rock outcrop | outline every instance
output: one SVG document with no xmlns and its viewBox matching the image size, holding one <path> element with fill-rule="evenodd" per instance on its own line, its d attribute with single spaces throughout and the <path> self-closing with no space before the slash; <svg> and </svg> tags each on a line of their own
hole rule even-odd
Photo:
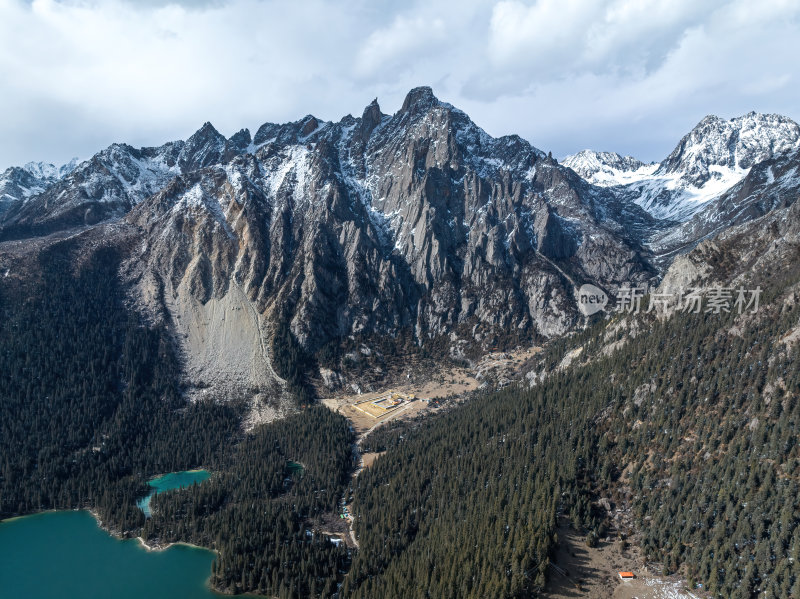
<svg viewBox="0 0 800 599">
<path fill-rule="evenodd" d="M 19 240 L 75 227 L 125 231 L 126 258 L 121 274 L 142 314 L 171 328 L 184 360 L 187 381 L 193 392 L 257 397 L 281 395 L 284 382 L 274 368 L 276 331 L 290 331 L 294 351 L 336 356 L 331 347 L 366 347 L 391 339 L 444 356 L 478 354 L 492 347 L 541 340 L 562 334 L 586 322 L 576 306 L 575 287 L 592 282 L 613 296 L 620 286 L 654 284 L 676 251 L 671 233 L 690 244 L 717 231 L 714 226 L 754 219 L 786 201 L 796 158 L 776 152 L 795 137 L 761 146 L 742 128 L 736 145 L 752 149 L 752 162 L 733 152 L 734 168 L 750 168 L 747 178 L 716 203 L 704 226 L 657 218 L 617 186 L 593 184 L 517 136 L 492 138 L 460 111 L 424 88 L 411 89 L 398 113 L 385 115 L 375 100 L 357 117 L 327 123 L 310 115 L 289 124 L 263 124 L 254 135 L 243 129 L 227 140 L 208 122 L 188 139 L 141 150 L 118 143 L 26 195 L 9 195 L 0 217 L 0 238 Z M 645 165 L 627 157 L 598 155 L 582 157 L 593 164 L 611 159 L 613 169 L 659 169 L 679 177 L 672 158 L 660 165 Z M 680 155 L 709 166 L 712 162 L 682 141 Z M 339 372 L 326 365 L 324 379 L 344 384 Z"/>
</svg>

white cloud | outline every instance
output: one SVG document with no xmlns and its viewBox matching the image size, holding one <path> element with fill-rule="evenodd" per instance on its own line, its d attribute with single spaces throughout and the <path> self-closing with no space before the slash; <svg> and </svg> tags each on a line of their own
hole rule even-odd
<svg viewBox="0 0 800 599">
<path fill-rule="evenodd" d="M 719 0 L 700 2 L 693 0 L 616 0 L 601 2 L 597 0 L 541 0 L 529 6 L 518 0 L 503 0 L 494 6 L 490 27 L 489 52 L 494 65 L 500 68 L 535 69 L 537 74 L 556 74 L 567 69 L 580 71 L 645 70 L 661 62 L 680 39 L 687 26 L 707 17 L 724 3 Z"/>
<path fill-rule="evenodd" d="M 492 134 L 518 133 L 559 156 L 590 145 L 638 154 L 645 159 L 661 158 L 687 129 L 708 112 L 730 117 L 754 109 L 800 116 L 800 67 L 794 57 L 800 54 L 800 3 L 787 1 L 698 0 L 501 0 L 436 0 L 399 5 L 386 0 L 307 0 L 299 4 L 271 0 L 148 0 L 142 3 L 131 0 L 0 0 L 0 168 L 33 159 L 64 160 L 75 154 L 86 156 L 117 140 L 144 146 L 188 135 L 208 119 L 226 134 L 267 121 L 295 120 L 310 112 L 328 120 L 358 112 L 376 95 L 385 111 L 396 110 L 410 87 L 431 84 L 440 97 L 464 109 Z"/>
<path fill-rule="evenodd" d="M 583 39 L 591 26 L 598 19 L 601 11 L 599 2 L 568 0 L 542 0 L 530 7 L 517 0 L 503 0 L 495 5 L 492 13 L 489 42 L 489 54 L 494 65 L 502 68 L 529 64 L 539 66 L 549 62 L 555 66 L 563 61 L 575 62 L 582 52 Z"/>
<path fill-rule="evenodd" d="M 413 69 L 415 62 L 435 52 L 447 39 L 444 21 L 440 18 L 427 19 L 420 16 L 411 18 L 399 14 L 389 27 L 378 29 L 369 35 L 359 51 L 356 64 L 356 73 L 360 76 L 373 76 L 382 70 Z"/>
</svg>

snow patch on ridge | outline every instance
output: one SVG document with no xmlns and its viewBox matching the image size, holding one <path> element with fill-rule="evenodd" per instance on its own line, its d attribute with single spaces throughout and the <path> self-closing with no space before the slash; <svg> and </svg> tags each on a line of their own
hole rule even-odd
<svg viewBox="0 0 800 599">
<path fill-rule="evenodd" d="M 563 164 L 571 168 L 591 184 L 612 189 L 615 194 L 642 207 L 655 218 L 683 222 L 687 221 L 710 202 L 717 199 L 746 177 L 753 165 L 776 155 L 800 147 L 800 126 L 790 119 L 777 115 L 750 113 L 741 117 L 727 120 L 712 116 L 706 117 L 682 139 L 670 155 L 659 163 L 646 164 L 634 158 L 609 152 L 582 151 L 563 160 Z"/>
</svg>

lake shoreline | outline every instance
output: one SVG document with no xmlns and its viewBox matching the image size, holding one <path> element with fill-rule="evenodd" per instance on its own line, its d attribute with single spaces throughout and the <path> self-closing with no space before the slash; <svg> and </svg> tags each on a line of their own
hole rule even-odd
<svg viewBox="0 0 800 599">
<path fill-rule="evenodd" d="M 134 537 L 136 539 L 144 550 L 148 551 L 157 552 L 165 551 L 171 547 L 176 546 L 185 546 L 194 549 L 198 549 L 212 552 L 218 556 L 220 555 L 218 550 L 182 541 L 178 541 L 166 543 L 154 542 L 149 543 L 141 536 Z"/>
<path fill-rule="evenodd" d="M 79 509 L 45 510 L 4 519 L 0 536 L 0 553 L 9 552 L 13 571 L 5 572 L 3 595 L 10 589 L 10 596 L 61 597 L 68 599 L 100 599 L 113 595 L 125 599 L 153 596 L 161 599 L 186 596 L 195 599 L 220 599 L 231 592 L 212 585 L 212 565 L 219 552 L 189 543 L 149 543 L 129 531 L 124 534 L 105 526 L 95 509 L 83 507 Z M 145 579 L 159 580 L 161 587 L 150 594 Z M 47 560 L 50 575 L 40 578 L 41 560 Z M 173 545 L 183 545 L 188 548 L 165 551 Z"/>
<path fill-rule="evenodd" d="M 137 540 L 139 544 L 145 551 L 152 552 L 158 552 L 165 551 L 173 546 L 183 546 L 213 552 L 216 556 L 220 555 L 219 551 L 213 548 L 206 547 L 182 541 L 178 541 L 166 543 L 156 542 L 148 543 L 141 535 L 134 537 L 125 535 L 130 531 L 123 532 L 106 526 L 94 508 L 84 508 L 70 511 L 88 511 L 96 521 L 100 528 L 114 538 L 121 541 L 130 540 Z M 55 512 L 65 510 L 47 510 Z M 28 516 L 19 516 L 23 518 Z"/>
<path fill-rule="evenodd" d="M 118 529 L 107 526 L 103 521 L 96 509 L 92 507 L 86 507 L 82 508 L 48 509 L 15 516 L 1 520 L 0 523 L 8 523 L 44 514 L 64 512 L 79 512 L 84 511 L 90 514 L 96 522 L 99 528 L 110 536 L 119 541 L 133 540 L 138 540 L 140 545 L 147 551 L 163 551 L 174 545 L 184 545 L 189 547 L 211 551 L 219 555 L 217 550 L 200 546 L 185 542 L 156 543 L 148 544 L 142 536 L 133 537 L 127 534 L 132 531 L 122 531 Z"/>
<path fill-rule="evenodd" d="M 183 546 L 212 552 L 218 556 L 220 555 L 217 549 L 202 546 L 183 541 L 178 541 L 166 543 L 156 542 L 148 543 L 141 535 L 134 537 L 129 535 L 132 531 L 123 531 L 106 525 L 94 507 L 85 507 L 81 508 L 48 509 L 15 516 L 0 520 L 0 524 L 12 522 L 44 514 L 64 512 L 79 512 L 84 511 L 90 514 L 96 522 L 99 528 L 113 538 L 119 541 L 136 540 L 144 550 L 156 552 L 164 551 L 173 546 Z"/>
<path fill-rule="evenodd" d="M 99 528 L 117 540 L 121 541 L 130 540 L 137 540 L 142 547 L 148 551 L 163 551 L 173 546 L 183 545 L 192 548 L 210 551 L 219 556 L 219 551 L 213 548 L 206 547 L 182 541 L 169 542 L 165 544 L 157 542 L 147 543 L 142 536 L 127 536 L 128 531 L 123 532 L 118 529 L 107 526 L 103 521 L 96 509 L 92 507 L 78 508 L 48 509 L 10 517 L 0 520 L 0 524 L 12 522 L 44 514 L 63 512 L 77 512 L 84 511 L 90 514 L 97 523 Z"/>
<path fill-rule="evenodd" d="M 48 509 L 15 515 L 0 521 L 0 523 L 12 522 L 46 514 L 71 513 L 86 512 L 94 521 L 98 529 L 109 538 L 121 542 L 132 540 L 136 540 L 135 545 L 146 553 L 163 553 L 173 546 L 183 546 L 191 549 L 210 552 L 216 560 L 221 554 L 219 550 L 184 541 L 163 542 L 157 537 L 153 539 L 145 539 L 142 535 L 143 529 L 136 527 L 126 531 L 108 524 L 101 516 L 96 506 L 83 505 L 85 506 L 62 509 Z M 231 590 L 216 587 L 211 581 L 211 571 L 209 571 L 205 583 L 206 588 L 214 594 L 221 596 L 231 596 Z M 181 471 L 181 474 L 197 474 L 207 472 L 203 468 Z M 160 479 L 175 473 L 168 473 L 154 477 L 151 481 Z"/>
<path fill-rule="evenodd" d="M 195 484 L 200 484 L 211 476 L 210 472 L 204 468 L 195 468 L 181 471 L 159 474 L 152 477 L 147 481 L 150 491 L 147 495 L 137 500 L 136 505 L 145 515 L 148 519 L 152 516 L 150 505 L 152 498 L 162 492 L 170 490 L 187 488 Z"/>
</svg>

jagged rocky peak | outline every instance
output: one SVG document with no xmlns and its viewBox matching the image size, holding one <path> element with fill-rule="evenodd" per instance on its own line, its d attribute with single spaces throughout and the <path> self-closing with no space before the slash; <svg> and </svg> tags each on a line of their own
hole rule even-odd
<svg viewBox="0 0 800 599">
<path fill-rule="evenodd" d="M 57 166 L 51 163 L 39 162 L 28 162 L 23 168 L 36 178 L 45 180 L 48 179 L 57 180 L 67 175 L 75 169 L 77 165 L 81 162 L 79 158 L 75 157 L 61 166 Z"/>
<path fill-rule="evenodd" d="M 660 285 L 659 292 L 676 294 L 687 288 L 716 286 L 753 289 L 775 274 L 776 270 L 796 271 L 797 258 L 800 247 L 800 202 L 796 201 L 800 193 L 800 151 L 793 151 L 755 165 L 742 185 L 738 185 L 720 200 L 722 211 L 728 210 L 729 222 L 708 235 L 688 253 L 680 255 L 671 263 Z M 785 280 L 792 280 L 792 276 L 783 275 Z"/>
<path fill-rule="evenodd" d="M 800 147 L 800 127 L 792 120 L 781 115 L 752 113 L 728 120 L 715 116 L 707 116 L 682 138 L 670 155 L 663 162 L 644 165 L 638 161 L 612 153 L 585 151 L 566 158 L 564 163 L 592 184 L 612 188 L 615 195 L 622 201 L 637 204 L 655 218 L 670 221 L 686 222 L 743 180 L 754 165 Z M 706 212 L 705 219 L 720 220 Z"/>
<path fill-rule="evenodd" d="M 249 146 L 252 142 L 252 138 L 249 129 L 243 128 L 232 136 L 228 141 L 232 147 L 243 152 L 248 149 Z"/>
<path fill-rule="evenodd" d="M 451 354 L 559 335 L 584 322 L 575 302 L 574 287 L 591 282 L 612 293 L 622 284 L 651 284 L 675 253 L 735 218 L 749 220 L 781 204 L 786 193 L 796 194 L 795 161 L 771 159 L 754 165 L 745 181 L 739 174 L 764 155 L 798 143 L 797 125 L 783 117 L 753 114 L 730 121 L 709 117 L 687 136 L 672 157 L 660 166 L 613 153 L 584 151 L 559 164 L 518 136 L 491 137 L 459 109 L 436 98 L 429 86 L 412 89 L 395 115 L 382 114 L 376 98 L 361 113 L 332 124 L 310 115 L 286 124 L 265 123 L 253 136 L 245 129 L 226 139 L 208 122 L 187 140 L 139 150 L 121 143 L 107 148 L 42 192 L 23 201 L 0 202 L 0 237 L 19 238 L 107 221 L 132 229 L 140 242 L 131 251 L 124 275 L 142 309 L 172 324 L 187 361 L 190 380 L 257 388 L 277 378 L 270 370 L 269 337 L 276 325 L 288 326 L 297 341 L 310 353 L 347 338 L 370 342 L 391 337 L 449 346 Z M 705 164 L 709 173 L 728 168 L 729 179 L 711 179 L 699 187 L 682 179 L 690 163 Z M 710 217 L 697 209 L 738 182 L 736 195 L 726 195 Z M 676 227 L 674 221 L 686 219 L 703 216 L 703 226 Z M 651 239 L 657 232 L 680 230 L 680 239 Z"/>
<path fill-rule="evenodd" d="M 184 150 L 185 154 L 191 153 L 206 144 L 225 144 L 226 138 L 209 122 L 205 122 L 201 127 L 186 140 Z"/>
<path fill-rule="evenodd" d="M 800 195 L 800 148 L 771 157 L 756 164 L 750 169 L 746 177 L 726 191 L 718 198 L 707 204 L 689 220 L 675 228 L 666 229 L 653 237 L 650 244 L 656 253 L 664 256 L 669 260 L 676 252 L 687 251 L 693 247 L 696 242 L 714 237 L 730 227 L 758 219 L 768 213 L 793 204 Z"/>
<path fill-rule="evenodd" d="M 470 332 L 462 343 L 485 344 L 495 335 L 550 336 L 567 330 L 578 318 L 571 287 L 573 280 L 590 280 L 613 286 L 624 280 L 647 280 L 652 274 L 635 246 L 617 236 L 622 227 L 609 207 L 601 223 L 581 199 L 575 177 L 518 136 L 490 137 L 463 112 L 436 99 L 429 87 L 411 90 L 402 108 L 391 117 L 383 114 L 376 100 L 367 106 L 360 118 L 346 117 L 334 125 L 309 116 L 285 125 L 266 124 L 259 129 L 250 153 L 180 178 L 192 182 L 153 197 L 129 215 L 129 221 L 145 229 L 148 240 L 141 261 L 155 270 L 154 279 L 168 281 L 185 302 L 224 301 L 236 282 L 256 304 L 258 313 L 288 321 L 297 340 L 311 352 L 340 337 L 412 334 L 422 341 L 448 335 L 455 326 Z"/>
<path fill-rule="evenodd" d="M 0 203 L 4 204 L 6 208 L 12 203 L 28 198 L 43 192 L 47 188 L 72 172 L 80 162 L 79 158 L 74 158 L 60 166 L 43 162 L 30 162 L 21 167 L 10 167 L 0 174 Z M 0 211 L 4 210 L 0 206 Z"/>
<path fill-rule="evenodd" d="M 208 139 L 209 138 L 224 138 L 216 129 L 211 122 L 207 121 L 187 140 L 187 142 L 192 140 L 196 138 Z"/>
<path fill-rule="evenodd" d="M 253 144 L 258 147 L 268 143 L 273 143 L 280 146 L 291 145 L 311 141 L 323 132 L 330 123 L 318 119 L 312 115 L 307 115 L 300 120 L 284 124 L 266 123 L 260 126 L 253 139 Z"/>
<path fill-rule="evenodd" d="M 400 110 L 390 117 L 384 117 L 384 124 L 370 142 L 370 148 L 383 148 L 382 154 L 373 156 L 375 162 L 384 163 L 397 151 L 404 155 L 403 162 L 394 165 L 405 168 L 411 165 L 423 170 L 432 168 L 445 169 L 451 176 L 460 177 L 467 171 L 473 171 L 482 177 L 491 178 L 500 177 L 502 172 L 514 172 L 524 179 L 538 159 L 544 158 L 545 154 L 517 135 L 510 135 L 496 138 L 489 135 L 471 120 L 467 114 L 450 104 L 439 100 L 430 87 L 419 87 L 411 90 L 407 95 Z M 384 190 L 372 190 L 375 197 L 385 197 Z M 414 173 L 412 168 L 407 174 Z"/>
<path fill-rule="evenodd" d="M 376 97 L 364 110 L 362 114 L 360 132 L 362 141 L 366 141 L 374 130 L 381 122 L 384 116 L 381 110 Z"/>
<path fill-rule="evenodd" d="M 78 165 L 68 174 L 38 190 L 24 201 L 10 202 L 0 220 L 0 238 L 14 238 L 45 234 L 68 227 L 94 224 L 107 219 L 120 217 L 146 197 L 158 191 L 173 177 L 181 172 L 180 161 L 187 168 L 194 168 L 196 163 L 184 155 L 185 141 L 167 143 L 159 147 L 136 148 L 124 143 L 114 143 Z"/>
<path fill-rule="evenodd" d="M 401 111 L 406 112 L 410 111 L 417 112 L 424 112 L 439 104 L 439 101 L 434 94 L 432 88 L 428 86 L 422 86 L 413 89 L 408 92 L 402 106 Z"/>
<path fill-rule="evenodd" d="M 563 165 L 569 167 L 582 177 L 595 183 L 615 182 L 615 176 L 620 173 L 637 171 L 649 165 L 631 156 L 623 156 L 615 152 L 586 150 L 581 151 L 576 154 L 568 156 L 562 161 Z"/>
<path fill-rule="evenodd" d="M 670 155 L 660 164 L 657 174 L 678 174 L 685 183 L 700 187 L 713 178 L 722 178 L 724 171 L 742 171 L 742 176 L 755 164 L 778 154 L 800 146 L 800 126 L 790 118 L 780 115 L 751 112 L 745 115 L 728 120 L 712 115 L 705 117 L 682 139 Z"/>
<path fill-rule="evenodd" d="M 41 179 L 54 178 L 58 178 L 58 167 L 51 163 L 46 163 L 41 161 L 39 162 L 27 162 L 22 168 L 33 176 Z"/>
<path fill-rule="evenodd" d="M 244 129 L 227 140 L 208 122 L 187 140 L 141 150 L 120 144 L 100 153 L 67 178 L 0 221 L 15 228 L 13 235 L 29 235 L 125 217 L 121 224 L 134 229 L 140 241 L 127 262 L 126 276 L 142 309 L 172 323 L 194 381 L 235 381 L 245 387 L 262 387 L 271 376 L 265 338 L 277 324 L 288 325 L 296 340 L 311 353 L 347 337 L 369 340 L 402 336 L 423 344 L 434 339 L 476 349 L 562 334 L 582 320 L 574 299 L 574 285 L 591 281 L 611 291 L 624 282 L 647 282 L 655 275 L 637 241 L 627 233 L 647 215 L 637 207 L 624 207 L 593 195 L 597 191 L 518 136 L 491 137 L 459 109 L 438 100 L 428 86 L 409 91 L 401 109 L 389 117 L 374 100 L 360 115 L 331 124 L 309 115 L 289 124 L 263 124 L 252 138 Z"/>
<path fill-rule="evenodd" d="M 219 161 L 223 153 L 226 141 L 225 137 L 215 129 L 211 122 L 206 122 L 198 131 L 188 138 L 179 156 L 179 164 L 182 170 L 187 171 L 209 166 Z"/>
<path fill-rule="evenodd" d="M 319 128 L 320 122 L 312 115 L 307 115 L 303 120 L 303 124 L 300 130 L 300 136 L 304 138 L 310 135 Z"/>
</svg>

